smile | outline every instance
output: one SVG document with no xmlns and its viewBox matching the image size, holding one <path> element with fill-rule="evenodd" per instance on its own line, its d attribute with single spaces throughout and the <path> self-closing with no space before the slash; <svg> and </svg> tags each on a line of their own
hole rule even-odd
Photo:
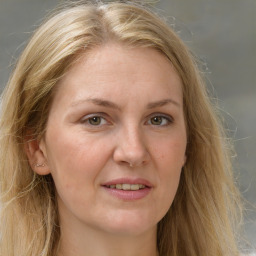
<svg viewBox="0 0 256 256">
<path fill-rule="evenodd" d="M 100 185 L 105 189 L 107 193 L 116 198 L 126 201 L 132 201 L 142 199 L 146 197 L 153 189 L 153 185 L 147 180 L 140 178 L 127 178 L 123 177 L 125 178 L 120 178 L 106 182 Z"/>
<path fill-rule="evenodd" d="M 130 190 L 134 191 L 142 189 L 144 189 L 146 186 L 142 184 L 113 184 L 111 185 L 107 185 L 106 187 L 108 188 L 122 190 Z"/>
</svg>

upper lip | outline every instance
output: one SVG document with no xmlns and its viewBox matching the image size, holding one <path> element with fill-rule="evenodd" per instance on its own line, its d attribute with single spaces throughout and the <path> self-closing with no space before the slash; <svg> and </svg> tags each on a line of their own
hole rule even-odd
<svg viewBox="0 0 256 256">
<path fill-rule="evenodd" d="M 153 187 L 153 186 L 148 180 L 141 178 L 131 178 L 123 177 L 125 178 L 120 178 L 108 181 L 102 184 L 102 186 L 107 186 L 119 184 L 140 184 L 144 185 L 148 187 Z"/>
</svg>

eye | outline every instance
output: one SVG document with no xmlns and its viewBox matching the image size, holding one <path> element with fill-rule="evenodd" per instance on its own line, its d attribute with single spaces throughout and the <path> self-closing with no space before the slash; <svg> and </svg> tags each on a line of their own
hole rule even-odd
<svg viewBox="0 0 256 256">
<path fill-rule="evenodd" d="M 87 115 L 84 119 L 83 117 L 82 123 L 84 124 L 87 124 L 93 126 L 99 126 L 104 125 L 108 123 L 106 119 L 101 116 L 97 115 L 93 115 L 88 117 Z"/>
<path fill-rule="evenodd" d="M 153 125 L 156 126 L 168 126 L 171 122 L 172 124 L 172 118 L 170 117 L 165 116 L 161 115 L 157 115 L 152 117 L 148 120 L 147 124 Z"/>
</svg>

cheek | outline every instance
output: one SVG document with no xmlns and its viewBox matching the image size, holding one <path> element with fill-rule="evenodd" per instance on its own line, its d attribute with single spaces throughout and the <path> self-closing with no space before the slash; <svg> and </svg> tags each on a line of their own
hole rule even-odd
<svg viewBox="0 0 256 256">
<path fill-rule="evenodd" d="M 59 199 L 61 199 L 62 207 L 65 208 L 76 210 L 83 212 L 85 207 L 97 199 L 94 197 L 96 196 L 95 192 L 98 184 L 98 178 L 108 159 L 109 155 L 109 149 L 103 146 L 101 142 L 92 140 L 94 139 L 80 139 L 84 137 L 80 135 L 78 140 L 73 136 L 65 136 L 61 134 L 53 143 L 48 143 L 49 147 L 48 154 L 49 152 L 49 161 L 52 168 L 51 172 L 55 184 Z"/>
<path fill-rule="evenodd" d="M 177 144 L 172 144 L 172 145 L 165 149 L 165 153 L 164 153 L 162 162 L 163 166 L 163 172 L 159 175 L 163 176 L 161 178 L 165 180 L 165 184 L 168 191 L 169 190 L 172 194 L 175 193 L 179 184 L 180 176 L 182 168 L 184 164 L 185 154 L 185 148 L 183 145 Z"/>
<path fill-rule="evenodd" d="M 182 135 L 181 139 L 177 139 L 173 140 L 174 139 L 166 140 L 158 144 L 159 146 L 155 148 L 155 160 L 157 167 L 158 171 L 159 185 L 159 191 L 162 203 L 163 203 L 162 207 L 164 215 L 167 211 L 171 205 L 176 194 L 177 189 L 179 184 L 181 171 L 184 164 L 186 145 L 186 141 Z"/>
<path fill-rule="evenodd" d="M 155 156 L 155 158 L 159 165 L 161 165 L 163 169 L 171 169 L 175 170 L 175 169 L 179 170 L 183 167 L 185 159 L 186 159 L 185 153 L 186 149 L 186 141 L 185 136 L 180 136 L 180 140 L 179 137 L 173 139 L 171 136 L 171 138 L 160 141 L 159 140 L 157 144 L 154 148 L 153 153 Z"/>
<path fill-rule="evenodd" d="M 82 133 L 71 132 L 71 133 L 60 132 L 57 137 L 54 133 L 49 133 L 47 147 L 48 163 L 51 169 L 51 172 L 56 185 L 57 191 L 58 189 L 71 191 L 80 189 L 83 190 L 85 186 L 89 187 L 94 186 L 98 175 L 108 159 L 110 155 L 110 149 L 105 145 L 109 145 L 103 140 L 95 140 L 94 138 L 86 136 Z"/>
<path fill-rule="evenodd" d="M 71 170 L 76 168 L 83 169 L 89 166 L 92 166 L 99 164 L 101 159 L 104 159 L 104 155 L 106 155 L 106 152 L 108 143 L 101 139 L 96 139 L 92 136 L 87 135 L 81 131 L 77 131 L 70 129 L 66 131 L 63 129 L 58 129 L 61 131 L 56 133 L 57 128 L 52 131 L 50 129 L 47 139 L 48 141 L 47 146 L 48 144 L 47 153 L 48 159 L 53 168 L 56 169 L 60 166 L 65 169 L 66 166 L 74 166 Z M 94 163 L 93 165 L 90 164 Z"/>
</svg>

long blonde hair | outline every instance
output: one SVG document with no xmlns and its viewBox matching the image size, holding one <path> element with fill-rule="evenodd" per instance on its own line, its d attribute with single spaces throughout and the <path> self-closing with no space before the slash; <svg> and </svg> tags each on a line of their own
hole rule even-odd
<svg viewBox="0 0 256 256">
<path fill-rule="evenodd" d="M 208 96 L 193 56 L 174 32 L 155 14 L 136 4 L 117 3 L 77 4 L 65 8 L 51 16 L 35 33 L 20 58 L 2 97 L 0 129 L 1 135 L 0 139 L 1 215 L 1 233 L 0 256 L 52 256 L 57 255 L 60 233 L 54 183 L 50 175 L 42 176 L 35 174 L 29 165 L 24 148 L 28 140 L 38 139 L 44 135 L 55 86 L 60 79 L 81 54 L 92 48 L 112 41 L 136 47 L 150 47 L 158 50 L 172 62 L 183 82 L 184 111 L 188 136 L 187 153 L 187 162 L 183 169 L 179 186 L 175 199 L 166 215 L 158 224 L 157 240 L 160 256 L 217 256 L 238 255 L 235 230 L 240 214 L 239 194 L 234 184 L 230 159 L 230 147 L 217 114 Z"/>
</svg>

